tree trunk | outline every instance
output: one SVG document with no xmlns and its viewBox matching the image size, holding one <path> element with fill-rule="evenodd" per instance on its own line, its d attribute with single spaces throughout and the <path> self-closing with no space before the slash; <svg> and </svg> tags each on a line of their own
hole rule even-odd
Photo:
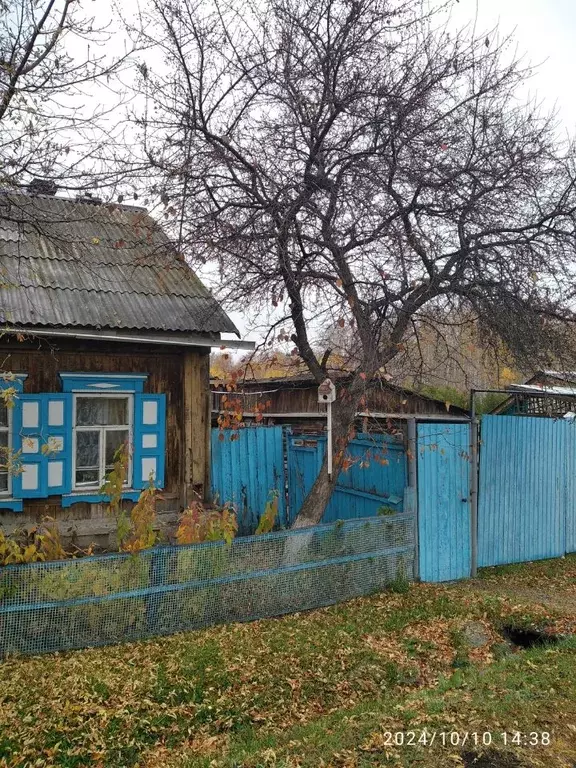
<svg viewBox="0 0 576 768">
<path fill-rule="evenodd" d="M 346 447 L 353 428 L 361 394 L 355 392 L 356 387 L 351 387 L 346 394 L 346 400 L 338 399 L 332 404 L 333 434 L 333 463 L 331 480 L 328 478 L 327 467 L 327 454 L 326 454 L 319 474 L 304 502 L 292 526 L 293 529 L 308 527 L 319 523 L 329 502 L 337 482 L 344 461 Z"/>
</svg>

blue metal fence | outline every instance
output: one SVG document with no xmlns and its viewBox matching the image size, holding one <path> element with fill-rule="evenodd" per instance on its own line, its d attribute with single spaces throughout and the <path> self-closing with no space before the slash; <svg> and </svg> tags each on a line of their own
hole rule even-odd
<svg viewBox="0 0 576 768">
<path fill-rule="evenodd" d="M 537 417 L 487 416 L 482 419 L 479 479 L 479 502 L 478 519 L 479 565 L 487 566 L 560 556 L 576 549 L 575 529 L 576 525 L 576 423 Z"/>
<path fill-rule="evenodd" d="M 469 457 L 470 429 L 469 424 L 424 423 L 418 425 L 418 518 L 419 574 L 423 581 L 439 582 L 464 578 L 470 576 L 470 516 L 469 493 L 470 462 Z"/>
<path fill-rule="evenodd" d="M 219 623 L 249 620 L 320 607 L 378 591 L 398 578 L 412 579 L 414 563 L 414 521 L 405 514 L 235 539 L 230 546 L 221 541 L 180 547 L 170 546 L 153 548 L 136 555 L 110 555 L 55 562 L 3 567 L 0 571 L 0 657 L 7 653 L 36 653 L 102 645 L 189 630 Z"/>
<path fill-rule="evenodd" d="M 348 444 L 346 451 L 350 462 L 349 468 L 340 473 L 335 491 L 323 517 L 323 522 L 368 517 L 384 513 L 402 512 L 404 508 L 404 496 L 407 483 L 407 458 L 402 438 L 381 434 L 361 434 Z M 289 435 L 288 440 L 288 491 L 290 520 L 295 519 L 321 468 L 326 448 L 326 436 Z"/>
<path fill-rule="evenodd" d="M 576 424 L 562 420 L 498 415 L 484 417 L 481 424 L 478 500 L 478 565 L 486 566 L 558 556 L 576 549 Z M 286 435 L 286 455 L 284 451 L 282 427 L 262 427 L 236 431 L 237 440 L 230 441 L 230 432 L 213 431 L 213 489 L 223 501 L 232 501 L 237 505 L 242 533 L 253 533 L 272 489 L 279 493 L 280 526 L 290 526 L 321 469 L 327 441 L 324 435 Z M 420 578 L 426 581 L 442 581 L 469 577 L 471 562 L 469 423 L 428 422 L 418 424 L 418 521 Z M 347 448 L 351 466 L 340 474 L 337 487 L 323 517 L 323 523 L 415 511 L 415 500 L 407 494 L 407 455 L 402 441 L 392 436 L 360 434 Z M 283 490 L 288 486 L 288 511 Z"/>
<path fill-rule="evenodd" d="M 255 533 L 259 520 L 273 491 L 277 494 L 279 507 L 278 522 L 280 526 L 286 526 L 285 472 L 283 430 L 281 426 L 273 427 L 258 426 L 244 428 L 237 430 L 225 430 L 213 429 L 211 443 L 211 477 L 212 495 L 221 503 L 230 502 L 236 505 L 240 534 Z"/>
<path fill-rule="evenodd" d="M 564 462 L 563 466 L 564 470 L 566 507 L 565 534 L 565 549 L 566 553 L 572 553 L 576 552 L 576 423 L 572 422 L 567 425 L 572 431 L 569 433 L 570 437 L 566 440 L 565 445 Z"/>
</svg>

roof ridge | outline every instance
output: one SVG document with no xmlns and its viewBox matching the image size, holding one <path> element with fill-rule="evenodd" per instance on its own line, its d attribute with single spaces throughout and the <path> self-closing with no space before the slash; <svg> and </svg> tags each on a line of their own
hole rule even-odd
<svg viewBox="0 0 576 768">
<path fill-rule="evenodd" d="M 108 201 L 101 200 L 99 203 L 95 200 L 91 202 L 87 199 L 82 199 L 78 200 L 74 197 L 70 197 L 62 196 L 57 194 L 53 195 L 41 193 L 30 193 L 27 189 L 17 188 L 0 187 L 0 194 L 5 195 L 19 195 L 28 199 L 33 199 L 37 198 L 51 200 L 55 200 L 76 205 L 84 205 L 96 208 L 107 207 L 112 206 L 127 210 L 142 211 L 150 215 L 150 211 L 146 207 L 122 202 Z M 76 190 L 77 193 L 86 192 L 85 190 Z"/>
</svg>

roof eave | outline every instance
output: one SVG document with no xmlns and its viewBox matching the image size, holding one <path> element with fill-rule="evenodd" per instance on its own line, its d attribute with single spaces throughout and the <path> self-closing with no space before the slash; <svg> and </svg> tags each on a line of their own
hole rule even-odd
<svg viewBox="0 0 576 768">
<path fill-rule="evenodd" d="M 68 328 L 15 326 L 1 329 L 3 333 L 36 337 L 87 339 L 101 341 L 110 341 L 122 343 L 139 343 L 169 346 L 220 348 L 223 347 L 236 349 L 253 350 L 255 346 L 255 342 L 236 339 L 222 339 L 219 334 L 194 334 L 188 333 L 170 334 L 142 331 L 107 329 L 84 329 Z"/>
</svg>

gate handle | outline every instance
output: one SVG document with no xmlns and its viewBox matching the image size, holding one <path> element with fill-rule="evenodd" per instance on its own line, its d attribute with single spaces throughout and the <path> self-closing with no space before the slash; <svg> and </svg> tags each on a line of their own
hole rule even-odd
<svg viewBox="0 0 576 768">
<path fill-rule="evenodd" d="M 461 501 L 464 502 L 468 502 L 468 498 L 462 498 Z"/>
</svg>

